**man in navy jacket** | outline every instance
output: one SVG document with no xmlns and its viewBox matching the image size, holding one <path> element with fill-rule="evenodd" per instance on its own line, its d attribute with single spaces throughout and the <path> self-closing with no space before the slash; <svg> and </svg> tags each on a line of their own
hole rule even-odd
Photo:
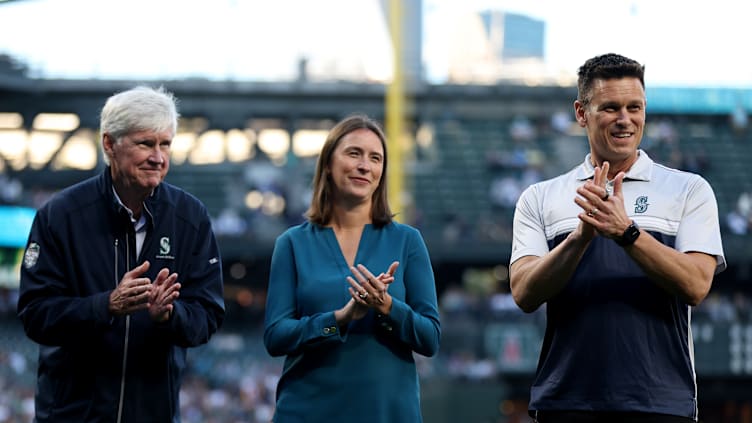
<svg viewBox="0 0 752 423">
<path fill-rule="evenodd" d="M 137 87 L 109 97 L 102 111 L 100 124 L 102 145 L 107 166 L 102 174 L 63 190 L 37 211 L 28 241 L 21 272 L 18 314 L 29 338 L 40 344 L 35 422 L 180 422 L 179 391 L 188 348 L 206 343 L 222 324 L 225 315 L 221 260 L 206 208 L 197 198 L 163 181 L 169 169 L 170 146 L 177 129 L 178 114 L 173 95 L 160 88 Z"/>
</svg>

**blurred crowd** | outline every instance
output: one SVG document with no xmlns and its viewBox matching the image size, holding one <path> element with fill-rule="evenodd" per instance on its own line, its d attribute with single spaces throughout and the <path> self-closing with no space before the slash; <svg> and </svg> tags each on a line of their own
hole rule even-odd
<svg viewBox="0 0 752 423">
<path fill-rule="evenodd" d="M 747 235 L 752 227 L 752 193 L 747 191 L 743 191 L 739 195 L 735 203 L 734 208 L 728 211 L 725 217 L 725 226 L 730 233 L 737 235 Z"/>
</svg>

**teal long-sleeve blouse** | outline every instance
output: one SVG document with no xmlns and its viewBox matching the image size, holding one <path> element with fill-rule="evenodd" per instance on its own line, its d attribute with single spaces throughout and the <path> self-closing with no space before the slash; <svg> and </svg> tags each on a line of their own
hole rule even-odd
<svg viewBox="0 0 752 423">
<path fill-rule="evenodd" d="M 381 228 L 369 225 L 364 228 L 355 258 L 355 264 L 362 264 L 375 274 L 385 272 L 394 260 L 401 262 L 387 291 L 393 299 L 390 315 L 383 316 L 372 309 L 364 318 L 350 323 L 346 330 L 341 331 L 335 320 L 334 311 L 343 307 L 350 298 L 346 277 L 352 275 L 332 229 L 307 222 L 289 229 L 276 240 L 272 258 L 265 317 L 264 343 L 271 356 L 286 356 L 283 371 L 277 386 L 277 399 L 274 421 L 278 423 L 299 422 L 347 422 L 351 421 L 380 423 L 421 422 L 419 382 L 413 352 L 432 357 L 439 349 L 440 325 L 433 272 L 426 246 L 418 230 L 407 225 L 393 222 Z"/>
</svg>

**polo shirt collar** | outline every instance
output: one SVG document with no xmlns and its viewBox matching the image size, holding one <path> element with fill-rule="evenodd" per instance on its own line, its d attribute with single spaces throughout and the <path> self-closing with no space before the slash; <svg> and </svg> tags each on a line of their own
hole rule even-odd
<svg viewBox="0 0 752 423">
<path fill-rule="evenodd" d="M 638 149 L 638 158 L 637 160 L 626 173 L 625 180 L 633 180 L 650 181 L 654 162 L 649 157 L 645 151 Z M 583 181 L 594 177 L 594 167 L 591 160 L 591 155 L 589 152 L 585 158 L 584 162 L 576 169 L 576 179 Z"/>
</svg>

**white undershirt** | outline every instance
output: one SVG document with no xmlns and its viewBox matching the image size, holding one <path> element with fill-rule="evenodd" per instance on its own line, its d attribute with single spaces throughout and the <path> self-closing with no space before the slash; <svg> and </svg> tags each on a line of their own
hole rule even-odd
<svg viewBox="0 0 752 423">
<path fill-rule="evenodd" d="M 142 248 L 145 239 L 146 233 L 146 220 L 143 212 L 137 221 L 134 217 L 132 210 L 125 206 L 119 197 L 113 186 L 112 190 L 119 204 L 125 208 L 129 215 L 131 221 L 134 227 L 136 239 L 136 257 L 138 257 Z"/>
</svg>

